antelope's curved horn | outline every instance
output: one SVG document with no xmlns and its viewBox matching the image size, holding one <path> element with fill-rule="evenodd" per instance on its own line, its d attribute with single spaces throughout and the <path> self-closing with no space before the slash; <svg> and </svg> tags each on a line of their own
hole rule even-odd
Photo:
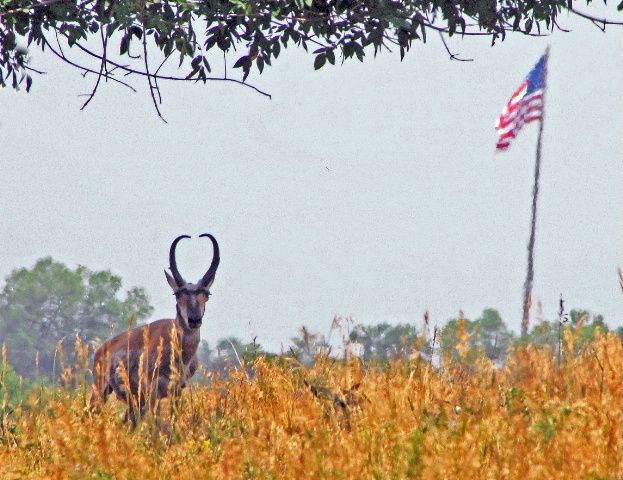
<svg viewBox="0 0 623 480">
<path fill-rule="evenodd" d="M 201 234 L 200 237 L 207 237 L 211 240 L 213 247 L 213 256 L 210 267 L 199 283 L 206 288 L 210 284 L 214 277 L 220 261 L 220 253 L 218 244 L 214 236 L 210 234 Z"/>
<path fill-rule="evenodd" d="M 181 239 L 186 238 L 192 238 L 187 235 L 181 235 L 174 240 L 171 246 L 169 255 L 170 267 L 173 277 L 176 283 L 179 287 L 183 286 L 186 282 L 185 281 L 180 274 L 177 267 L 175 255 L 175 251 L 177 244 Z"/>
</svg>

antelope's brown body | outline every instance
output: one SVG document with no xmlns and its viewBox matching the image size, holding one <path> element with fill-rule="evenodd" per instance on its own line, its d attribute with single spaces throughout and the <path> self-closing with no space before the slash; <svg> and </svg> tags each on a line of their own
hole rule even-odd
<svg viewBox="0 0 623 480">
<path fill-rule="evenodd" d="M 175 239 L 170 248 L 170 267 L 172 275 L 165 271 L 168 282 L 175 294 L 177 315 L 174 319 L 163 319 L 122 333 L 104 343 L 95 353 L 93 366 L 94 388 L 91 400 L 92 411 L 98 401 L 106 401 L 109 395 L 114 392 L 118 398 L 128 404 L 127 418 L 135 425 L 137 420 L 136 412 L 142 417 L 148 408 L 153 409 L 158 400 L 179 392 L 196 371 L 198 364 L 196 352 L 200 341 L 200 328 L 205 309 L 205 305 L 210 295 L 209 289 L 213 282 L 220 259 L 219 247 L 214 237 L 204 233 L 201 237 L 208 237 L 212 241 L 214 253 L 210 267 L 202 279 L 196 284 L 186 283 L 177 270 L 175 258 L 175 249 L 178 242 L 188 236 L 181 236 Z"/>
</svg>

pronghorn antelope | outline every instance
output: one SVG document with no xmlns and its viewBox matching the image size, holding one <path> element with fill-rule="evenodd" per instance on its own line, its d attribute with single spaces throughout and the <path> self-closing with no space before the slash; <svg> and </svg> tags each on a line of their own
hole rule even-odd
<svg viewBox="0 0 623 480">
<path fill-rule="evenodd" d="M 129 406 L 124 421 L 130 420 L 136 425 L 137 413 L 143 418 L 148 407 L 152 413 L 159 399 L 178 392 L 196 371 L 198 364 L 196 352 L 200 341 L 200 329 L 205 308 L 220 260 L 219 248 L 216 240 L 211 234 L 203 234 L 199 237 L 209 237 L 213 246 L 213 256 L 210 267 L 197 284 L 187 283 L 178 272 L 175 254 L 176 246 L 181 239 L 190 237 L 184 234 L 175 239 L 170 247 L 169 262 L 172 276 L 165 270 L 166 278 L 175 295 L 177 315 L 174 319 L 164 319 L 124 332 L 107 341 L 95 352 L 93 368 L 94 388 L 90 404 L 93 411 L 99 401 L 105 402 L 112 392 Z"/>
</svg>

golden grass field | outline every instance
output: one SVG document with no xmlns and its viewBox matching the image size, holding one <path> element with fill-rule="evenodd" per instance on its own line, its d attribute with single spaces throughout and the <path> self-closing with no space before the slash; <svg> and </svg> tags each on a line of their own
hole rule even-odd
<svg viewBox="0 0 623 480">
<path fill-rule="evenodd" d="M 573 351 L 574 334 L 567 329 L 560 365 L 557 356 L 529 345 L 515 348 L 501 370 L 482 357 L 469 365 L 445 357 L 442 369 L 433 368 L 414 353 L 387 364 L 362 366 L 357 360 L 341 361 L 320 357 L 310 370 L 291 359 L 258 357 L 252 365 L 256 375 L 249 379 L 241 368 L 225 379 L 211 377 L 209 386 L 194 385 L 186 390 L 177 405 L 163 409 L 162 422 L 145 419 L 134 431 L 121 422 L 123 407 L 115 401 L 109 401 L 99 414 L 88 414 L 89 385 L 81 383 L 77 387 L 35 392 L 28 406 L 3 415 L 0 436 L 0 479 L 242 479 L 251 478 L 410 479 L 622 479 L 622 342 L 615 334 L 599 334 L 577 352 Z"/>
</svg>

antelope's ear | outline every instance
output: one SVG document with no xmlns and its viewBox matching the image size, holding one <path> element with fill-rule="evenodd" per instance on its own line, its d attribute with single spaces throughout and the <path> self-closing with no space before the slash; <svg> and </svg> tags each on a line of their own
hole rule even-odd
<svg viewBox="0 0 623 480">
<path fill-rule="evenodd" d="M 178 290 L 178 288 L 179 288 L 174 279 L 165 269 L 164 271 L 167 281 L 174 292 Z"/>
</svg>

